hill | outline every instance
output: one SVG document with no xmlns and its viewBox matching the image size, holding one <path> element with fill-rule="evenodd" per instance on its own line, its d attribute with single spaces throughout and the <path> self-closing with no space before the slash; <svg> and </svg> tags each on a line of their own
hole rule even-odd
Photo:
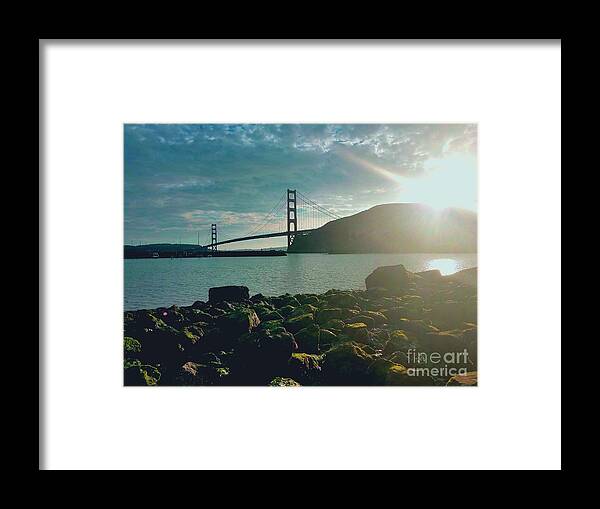
<svg viewBox="0 0 600 509">
<path fill-rule="evenodd" d="M 312 233 L 297 237 L 288 251 L 292 253 L 451 253 L 466 252 L 473 253 L 477 251 L 477 213 L 462 209 L 451 208 L 440 211 L 425 205 L 413 203 L 395 203 L 376 206 L 360 213 L 330 222 Z"/>
</svg>

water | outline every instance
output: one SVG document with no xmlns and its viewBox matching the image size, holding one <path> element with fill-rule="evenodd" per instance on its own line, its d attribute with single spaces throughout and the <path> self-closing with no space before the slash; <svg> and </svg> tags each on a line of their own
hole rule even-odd
<svg viewBox="0 0 600 509">
<path fill-rule="evenodd" d="M 250 290 L 250 294 L 280 295 L 286 293 L 322 293 L 332 288 L 341 289 L 364 289 L 364 279 L 378 266 L 402 264 L 411 272 L 438 268 L 444 275 L 477 265 L 477 254 L 292 254 L 284 257 L 195 258 L 163 259 L 125 259 L 125 309 L 129 310 L 176 305 L 189 305 L 198 300 L 207 301 L 210 287 L 229 285 L 246 285 Z"/>
</svg>

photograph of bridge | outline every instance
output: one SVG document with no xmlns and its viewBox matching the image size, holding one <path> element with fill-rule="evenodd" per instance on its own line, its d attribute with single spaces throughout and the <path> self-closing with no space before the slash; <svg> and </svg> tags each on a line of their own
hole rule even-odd
<svg viewBox="0 0 600 509">
<path fill-rule="evenodd" d="M 313 385 L 477 386 L 477 126 L 473 124 L 125 124 L 124 129 L 125 230 L 124 385 L 298 386 Z"/>
</svg>

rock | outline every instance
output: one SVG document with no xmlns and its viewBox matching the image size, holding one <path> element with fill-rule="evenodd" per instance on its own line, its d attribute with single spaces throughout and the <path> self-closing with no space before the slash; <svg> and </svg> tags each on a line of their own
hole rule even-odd
<svg viewBox="0 0 600 509">
<path fill-rule="evenodd" d="M 360 322 L 356 323 L 348 324 L 343 328 L 343 333 L 351 339 L 355 341 L 362 342 L 368 342 L 369 337 L 368 333 L 367 324 Z"/>
<path fill-rule="evenodd" d="M 240 302 L 249 299 L 249 289 L 245 286 L 223 286 L 221 287 L 214 287 L 209 289 L 209 303 L 215 303 L 223 301 L 236 302 Z"/>
<path fill-rule="evenodd" d="M 332 331 L 325 329 L 320 329 L 320 350 L 326 350 L 336 343 L 338 338 Z"/>
<path fill-rule="evenodd" d="M 345 322 L 339 319 L 331 319 L 326 322 L 323 326 L 325 328 L 331 330 L 338 331 L 342 331 L 346 325 Z"/>
<path fill-rule="evenodd" d="M 240 309 L 230 312 L 219 317 L 216 322 L 219 329 L 225 334 L 236 337 L 249 332 L 260 324 L 260 320 L 253 309 L 241 308 Z"/>
<path fill-rule="evenodd" d="M 351 308 L 357 305 L 358 301 L 355 296 L 348 292 L 342 292 L 338 293 L 330 294 L 327 298 L 327 305 L 333 308 Z"/>
<path fill-rule="evenodd" d="M 133 338 L 129 337 L 124 337 L 124 350 L 127 355 L 130 355 L 135 353 L 139 353 L 141 350 L 141 343 L 137 340 Z"/>
<path fill-rule="evenodd" d="M 293 296 L 287 294 L 285 295 L 271 298 L 271 304 L 277 309 L 279 309 L 286 306 L 290 306 L 294 308 L 300 306 L 299 301 Z"/>
<path fill-rule="evenodd" d="M 223 385 L 226 378 L 229 374 L 230 370 L 219 363 L 205 364 L 190 361 L 185 363 L 171 381 L 161 385 L 183 385 L 188 386 L 219 385 Z"/>
<path fill-rule="evenodd" d="M 268 384 L 269 386 L 286 387 L 295 387 L 300 386 L 300 384 L 294 380 L 290 378 L 276 377 Z"/>
<path fill-rule="evenodd" d="M 392 366 L 387 373 L 385 385 L 394 386 L 432 386 L 436 385 L 434 380 L 431 376 L 418 373 L 401 365 Z"/>
<path fill-rule="evenodd" d="M 311 294 L 306 294 L 304 295 L 297 295 L 295 296 L 298 301 L 301 305 L 308 304 L 318 307 L 320 303 L 320 299 L 315 295 Z"/>
<path fill-rule="evenodd" d="M 341 319 L 342 315 L 342 311 L 341 308 L 326 308 L 318 311 L 316 315 L 317 322 L 321 325 L 323 325 L 333 319 Z"/>
<path fill-rule="evenodd" d="M 292 315 L 294 312 L 296 308 L 294 306 L 290 305 L 286 305 L 278 309 L 278 313 L 284 317 L 284 318 Z"/>
<path fill-rule="evenodd" d="M 463 375 L 456 375 L 450 378 L 446 385 L 449 386 L 477 386 L 477 371 L 469 372 Z"/>
<path fill-rule="evenodd" d="M 424 349 L 429 351 L 442 353 L 453 352 L 463 352 L 467 345 L 461 331 L 447 331 L 445 332 L 430 332 L 424 335 L 420 340 L 419 346 Z"/>
<path fill-rule="evenodd" d="M 439 269 L 425 270 L 427 271 L 418 272 L 414 275 L 419 276 L 420 280 L 421 279 L 426 282 L 430 282 L 435 283 L 442 281 L 442 275 Z"/>
<path fill-rule="evenodd" d="M 294 309 L 294 311 L 288 315 L 291 319 L 291 317 L 295 317 L 306 314 L 313 314 L 313 315 L 317 312 L 317 308 L 314 306 L 309 304 L 305 304 Z"/>
<path fill-rule="evenodd" d="M 430 319 L 435 325 L 443 329 L 455 328 L 459 327 L 466 322 L 476 320 L 476 307 L 464 302 L 454 301 L 447 301 L 437 303 L 431 307 Z"/>
<path fill-rule="evenodd" d="M 284 317 L 278 312 L 276 311 L 272 311 L 266 314 L 264 314 L 261 318 L 260 316 L 261 321 L 269 321 L 278 320 L 282 321 Z"/>
<path fill-rule="evenodd" d="M 383 350 L 381 355 L 388 356 L 399 351 L 403 351 L 410 347 L 409 339 L 406 335 L 404 331 L 398 330 L 394 330 L 390 335 L 390 337 Z"/>
<path fill-rule="evenodd" d="M 398 265 L 394 266 L 383 266 L 376 269 L 365 279 L 365 283 L 367 290 L 374 288 L 385 288 L 397 294 L 402 294 L 408 289 L 412 279 L 412 274 L 402 265 Z"/>
<path fill-rule="evenodd" d="M 477 267 L 466 269 L 444 277 L 447 280 L 464 283 L 471 286 L 477 286 Z"/>
<path fill-rule="evenodd" d="M 241 385 L 263 385 L 276 376 L 283 376 L 288 368 L 288 361 L 297 348 L 294 336 L 281 327 L 248 333 L 239 338 L 235 347 L 233 356 L 231 360 L 232 374 Z"/>
<path fill-rule="evenodd" d="M 304 353 L 293 353 L 288 364 L 288 376 L 295 380 L 297 380 L 303 385 L 314 385 L 320 382 L 321 376 L 321 368 L 322 356 Z"/>
<path fill-rule="evenodd" d="M 313 314 L 309 313 L 294 317 L 288 319 L 284 321 L 284 326 L 289 332 L 295 333 L 313 324 L 314 319 Z"/>
<path fill-rule="evenodd" d="M 364 351 L 362 347 L 358 344 L 353 342 L 348 342 L 336 346 L 326 353 L 324 359 L 322 367 L 325 380 L 328 385 L 369 385 L 369 369 L 373 361 L 373 357 Z"/>
<path fill-rule="evenodd" d="M 383 313 L 375 311 L 371 311 L 365 310 L 361 315 L 370 317 L 373 321 L 373 325 L 376 327 L 379 327 L 387 323 L 388 319 L 387 318 Z"/>
<path fill-rule="evenodd" d="M 318 325 L 312 324 L 294 334 L 295 339 L 298 345 L 298 352 L 318 354 L 320 350 L 320 329 Z"/>
<path fill-rule="evenodd" d="M 124 386 L 154 386 L 159 384 L 161 377 L 161 373 L 157 367 L 145 364 L 138 360 L 130 360 L 125 362 L 124 369 Z"/>
<path fill-rule="evenodd" d="M 367 328 L 373 328 L 374 326 L 375 321 L 373 317 L 362 315 L 357 315 L 345 321 L 347 324 L 362 323 L 366 324 Z"/>
</svg>

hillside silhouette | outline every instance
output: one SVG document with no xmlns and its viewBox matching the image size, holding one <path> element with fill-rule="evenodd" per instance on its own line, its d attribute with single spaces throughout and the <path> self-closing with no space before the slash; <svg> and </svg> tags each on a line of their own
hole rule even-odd
<svg viewBox="0 0 600 509">
<path fill-rule="evenodd" d="M 293 244 L 288 251 L 292 253 L 471 253 L 477 252 L 477 213 L 462 209 L 450 208 L 439 211 L 426 205 L 414 203 L 396 203 L 375 206 L 365 211 L 330 222 L 310 234 L 296 237 Z"/>
</svg>

